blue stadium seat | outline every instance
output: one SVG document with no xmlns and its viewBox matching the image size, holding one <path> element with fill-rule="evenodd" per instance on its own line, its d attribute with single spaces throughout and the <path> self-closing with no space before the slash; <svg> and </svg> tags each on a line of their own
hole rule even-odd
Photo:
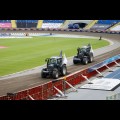
<svg viewBox="0 0 120 120">
<path fill-rule="evenodd" d="M 16 20 L 17 23 L 21 23 L 19 22 L 24 23 L 37 23 L 39 21 L 37 20 Z"/>
<path fill-rule="evenodd" d="M 11 20 L 0 20 L 0 23 L 11 23 Z"/>
<path fill-rule="evenodd" d="M 43 23 L 62 23 L 66 20 L 43 20 Z"/>
<path fill-rule="evenodd" d="M 16 20 L 17 28 L 36 28 L 37 26 L 38 20 Z"/>
<path fill-rule="evenodd" d="M 97 24 L 108 24 L 108 25 L 120 22 L 120 20 L 98 20 Z"/>
<path fill-rule="evenodd" d="M 106 30 L 113 26 L 119 22 L 120 22 L 120 20 L 98 20 L 98 22 L 91 28 L 89 29 L 94 30 Z"/>
</svg>

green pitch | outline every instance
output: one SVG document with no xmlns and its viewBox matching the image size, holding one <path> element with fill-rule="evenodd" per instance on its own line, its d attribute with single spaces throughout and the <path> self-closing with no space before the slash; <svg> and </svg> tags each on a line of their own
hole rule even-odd
<svg viewBox="0 0 120 120">
<path fill-rule="evenodd" d="M 7 39 L 9 38 L 1 39 L 0 40 L 0 46 L 4 46 L 9 48 L 5 48 L 1 49 L 0 47 L 0 76 L 1 76 L 13 73 L 27 69 L 28 69 L 39 66 L 45 64 L 45 58 L 47 58 L 53 56 L 58 56 L 61 50 L 65 53 L 66 57 L 68 57 L 76 55 L 77 51 L 77 47 L 81 47 L 82 45 L 86 45 L 90 42 L 93 47 L 93 49 L 96 49 L 105 46 L 109 45 L 109 42 L 102 40 L 87 38 L 61 38 L 43 37 L 35 37 L 31 38 L 13 38 Z"/>
</svg>

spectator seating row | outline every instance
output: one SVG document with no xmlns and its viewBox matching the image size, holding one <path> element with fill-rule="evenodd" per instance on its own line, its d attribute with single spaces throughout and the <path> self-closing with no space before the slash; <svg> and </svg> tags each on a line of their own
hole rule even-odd
<svg viewBox="0 0 120 120">
<path fill-rule="evenodd" d="M 106 30 L 110 28 L 119 22 L 120 22 L 120 20 L 98 20 L 98 22 L 93 26 L 91 26 L 93 27 L 89 29 L 93 30 Z"/>
</svg>

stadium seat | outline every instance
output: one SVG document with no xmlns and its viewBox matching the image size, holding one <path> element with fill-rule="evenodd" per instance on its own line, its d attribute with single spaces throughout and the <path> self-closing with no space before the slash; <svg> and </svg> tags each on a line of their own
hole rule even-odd
<svg viewBox="0 0 120 120">
<path fill-rule="evenodd" d="M 16 20 L 17 28 L 36 28 L 38 23 L 38 20 Z"/>
<path fill-rule="evenodd" d="M 90 29 L 93 30 L 107 30 L 108 29 L 119 22 L 120 22 L 120 20 L 98 20 L 98 22 Z"/>
</svg>

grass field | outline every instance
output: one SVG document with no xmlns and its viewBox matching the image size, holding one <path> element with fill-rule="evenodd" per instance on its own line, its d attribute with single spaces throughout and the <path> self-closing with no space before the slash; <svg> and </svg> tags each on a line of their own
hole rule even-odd
<svg viewBox="0 0 120 120">
<path fill-rule="evenodd" d="M 52 56 L 59 55 L 59 54 L 61 50 L 65 53 L 66 57 L 70 57 L 71 56 L 76 55 L 77 51 L 77 47 L 81 47 L 82 45 L 86 45 L 89 43 L 91 43 L 93 47 L 93 49 L 96 49 L 105 46 L 109 45 L 109 42 L 103 40 L 99 41 L 98 39 L 84 38 L 61 38 L 43 37 L 35 37 L 31 38 L 20 38 L 4 39 L 0 39 L 0 46 L 5 46 L 9 48 L 0 49 L 0 76 L 1 76 L 13 73 L 27 69 L 28 69 L 39 66 L 43 64 L 45 64 L 45 58 L 51 57 Z"/>
</svg>

